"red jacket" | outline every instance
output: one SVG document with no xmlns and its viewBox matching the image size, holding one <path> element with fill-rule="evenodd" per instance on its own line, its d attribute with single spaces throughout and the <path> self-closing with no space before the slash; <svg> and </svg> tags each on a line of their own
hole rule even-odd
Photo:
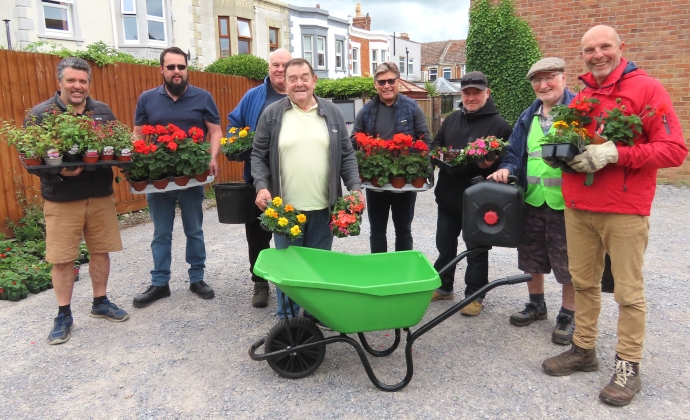
<svg viewBox="0 0 690 420">
<path fill-rule="evenodd" d="M 688 153 L 682 133 L 680 124 L 669 96 L 660 82 L 650 77 L 642 70 L 636 68 L 634 64 L 622 59 L 620 64 L 600 87 L 590 72 L 579 77 L 586 87 L 576 96 L 576 100 L 583 96 L 596 98 L 601 102 L 595 106 L 591 116 L 604 116 L 604 109 L 613 109 L 616 105 L 616 99 L 620 98 L 627 114 L 646 115 L 650 110 L 645 111 L 645 106 L 649 105 L 657 111 L 655 117 L 643 117 L 642 134 L 636 137 L 632 147 L 622 143 L 617 143 L 619 158 L 617 164 L 609 164 L 595 173 L 593 185 L 584 186 L 585 173 L 563 173 L 562 190 L 566 206 L 574 209 L 610 213 L 633 214 L 648 216 L 655 193 L 657 169 L 661 168 L 681 166 Z M 590 133 L 594 132 L 596 120 L 586 127 Z"/>
</svg>

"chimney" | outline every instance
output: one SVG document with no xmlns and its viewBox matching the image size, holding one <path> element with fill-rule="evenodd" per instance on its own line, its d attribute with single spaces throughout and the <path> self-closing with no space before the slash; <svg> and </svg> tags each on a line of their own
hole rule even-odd
<svg viewBox="0 0 690 420">
<path fill-rule="evenodd" d="M 410 38 L 409 39 L 409 34 L 407 33 L 400 33 L 399 36 L 399 38 L 409 40 Z"/>
<path fill-rule="evenodd" d="M 320 9 L 320 4 L 316 4 L 316 8 L 319 9 Z"/>
<path fill-rule="evenodd" d="M 367 13 L 366 17 L 362 17 L 361 10 L 361 3 L 356 3 L 356 15 L 353 19 L 352 25 L 357 28 L 369 31 L 371 26 L 371 19 Z"/>
</svg>

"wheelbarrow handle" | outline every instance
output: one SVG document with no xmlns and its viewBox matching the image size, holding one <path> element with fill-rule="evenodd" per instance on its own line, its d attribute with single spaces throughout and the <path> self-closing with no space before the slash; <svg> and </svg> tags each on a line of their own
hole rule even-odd
<svg viewBox="0 0 690 420">
<path fill-rule="evenodd" d="M 474 254 L 491 250 L 493 248 L 490 246 L 478 246 L 478 247 L 467 250 L 459 254 L 449 263 L 440 270 L 438 272 L 439 276 L 451 269 L 455 269 L 456 264 L 461 260 L 470 254 Z"/>
</svg>

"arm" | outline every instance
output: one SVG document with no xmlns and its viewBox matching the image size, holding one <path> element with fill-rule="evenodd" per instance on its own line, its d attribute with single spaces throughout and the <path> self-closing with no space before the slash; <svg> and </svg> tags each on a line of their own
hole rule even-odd
<svg viewBox="0 0 690 420">
<path fill-rule="evenodd" d="M 432 138 L 428 128 L 427 121 L 422 109 L 417 105 L 416 107 L 414 120 L 415 134 L 415 140 L 422 138 L 425 143 L 430 147 L 432 143 Z"/>
<path fill-rule="evenodd" d="M 226 128 L 226 133 L 232 126 L 239 127 L 243 127 L 248 126 L 245 116 L 246 102 L 247 95 L 245 95 L 240 101 L 236 108 L 232 112 L 228 114 L 228 125 Z"/>
<path fill-rule="evenodd" d="M 356 150 L 357 146 L 355 136 L 355 134 L 364 131 L 363 122 L 363 112 L 365 108 L 363 107 L 357 114 L 355 118 L 354 126 L 350 137 L 351 143 L 352 148 Z"/>
<path fill-rule="evenodd" d="M 222 132 L 219 124 L 214 124 L 204 120 L 206 126 L 210 141 L 211 145 L 211 161 L 209 166 L 212 175 L 216 176 L 220 174 L 220 169 L 217 162 L 217 157 L 219 153 L 221 145 L 220 144 L 220 139 L 222 135 Z"/>
<path fill-rule="evenodd" d="M 522 149 L 524 148 L 525 134 L 524 132 L 520 130 L 520 117 L 515 125 L 512 133 L 508 139 L 507 151 L 505 156 L 497 171 L 488 176 L 487 179 L 493 179 L 499 182 L 508 183 L 508 175 L 516 175 L 520 167 L 521 156 Z"/>
<path fill-rule="evenodd" d="M 253 141 L 253 148 L 251 156 L 251 174 L 254 179 L 254 185 L 257 192 L 255 203 L 262 211 L 266 208 L 265 200 L 271 200 L 271 194 L 268 188 L 268 180 L 270 177 L 270 166 L 269 155 L 271 140 L 271 128 L 267 118 L 267 113 L 263 112 L 259 120 Z"/>
</svg>

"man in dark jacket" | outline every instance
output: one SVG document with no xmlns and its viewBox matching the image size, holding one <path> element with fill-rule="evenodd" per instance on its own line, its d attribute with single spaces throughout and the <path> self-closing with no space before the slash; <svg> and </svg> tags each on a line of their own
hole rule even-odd
<svg viewBox="0 0 690 420">
<path fill-rule="evenodd" d="M 362 108 L 357 114 L 351 137 L 355 149 L 354 135 L 359 132 L 363 132 L 373 137 L 379 137 L 384 140 L 391 140 L 395 134 L 403 133 L 412 136 L 415 141 L 421 139 L 428 145 L 431 141 L 424 113 L 415 101 L 399 93 L 400 80 L 400 71 L 395 63 L 387 62 L 377 65 L 374 85 L 378 94 Z M 386 234 L 389 210 L 391 212 L 396 235 L 395 251 L 413 250 L 413 242 L 411 227 L 416 199 L 416 192 L 405 192 L 379 191 L 367 189 L 366 194 L 368 204 L 367 209 L 370 225 L 370 245 L 372 253 L 387 252 L 387 241 Z"/>
<path fill-rule="evenodd" d="M 455 149 L 462 149 L 469 143 L 479 138 L 491 136 L 507 140 L 513 131 L 504 118 L 499 115 L 491 97 L 487 79 L 482 72 L 471 72 L 464 75 L 461 80 L 462 99 L 463 103 L 461 108 L 446 117 L 434 139 L 433 146 L 440 146 Z M 433 267 L 439 270 L 451 262 L 457 256 L 458 239 L 462 225 L 462 199 L 465 189 L 471 186 L 471 179 L 477 176 L 486 177 L 498 168 L 498 160 L 477 164 L 469 163 L 467 169 L 451 174 L 441 171 L 435 189 L 436 200 L 438 207 L 436 242 L 439 256 Z M 469 296 L 483 286 L 488 283 L 488 252 L 481 252 L 467 256 L 467 268 L 465 274 L 465 295 Z M 455 270 L 451 270 L 441 275 L 442 286 L 433 293 L 432 300 L 449 300 L 454 298 L 453 287 Z M 481 312 L 483 296 L 461 309 L 461 314 L 468 316 L 476 316 Z M 467 249 L 472 249 L 474 244 L 466 243 Z"/>
<path fill-rule="evenodd" d="M 41 174 L 41 194 L 44 201 L 44 213 L 46 228 L 46 260 L 52 264 L 52 280 L 58 304 L 58 315 L 54 321 L 54 326 L 48 337 L 48 344 L 59 344 L 70 340 L 73 320 L 70 306 L 75 277 L 74 262 L 78 258 L 79 246 L 83 235 L 90 254 L 90 273 L 94 297 L 90 316 L 104 318 L 117 323 L 129 319 L 127 312 L 108 300 L 106 292 L 110 266 L 109 253 L 122 250 L 112 185 L 113 173 L 111 168 L 100 168 L 93 171 L 83 171 L 82 165 L 70 170 L 64 167 L 58 175 Z M 89 98 L 91 71 L 87 61 L 72 57 L 61 60 L 57 67 L 57 76 L 60 89 L 55 96 L 31 109 L 25 124 L 40 124 L 47 112 L 67 112 L 67 106 L 71 106 L 73 112 L 90 116 L 96 121 L 107 122 L 116 119 L 108 105 Z"/>
<path fill-rule="evenodd" d="M 544 295 L 544 276 L 553 270 L 556 281 L 562 285 L 562 305 L 556 320 L 556 326 L 552 333 L 552 341 L 557 344 L 570 345 L 574 329 L 575 293 L 568 267 L 565 225 L 563 210 L 565 206 L 561 189 L 562 174 L 560 169 L 549 167 L 541 157 L 541 139 L 553 129 L 554 118 L 548 114 L 555 105 L 569 105 L 574 96 L 566 87 L 565 61 L 559 58 L 547 57 L 533 64 L 527 74 L 537 97 L 536 101 L 520 115 L 509 141 L 510 147 L 498 170 L 489 177 L 499 182 L 507 183 L 509 174 L 517 176 L 520 184 L 525 190 L 525 207 L 522 236 L 522 242 L 518 247 L 518 268 L 532 275 L 532 280 L 527 283 L 529 300 L 524 309 L 511 315 L 509 323 L 520 327 L 529 325 L 535 320 L 547 320 L 547 311 Z"/>
</svg>

